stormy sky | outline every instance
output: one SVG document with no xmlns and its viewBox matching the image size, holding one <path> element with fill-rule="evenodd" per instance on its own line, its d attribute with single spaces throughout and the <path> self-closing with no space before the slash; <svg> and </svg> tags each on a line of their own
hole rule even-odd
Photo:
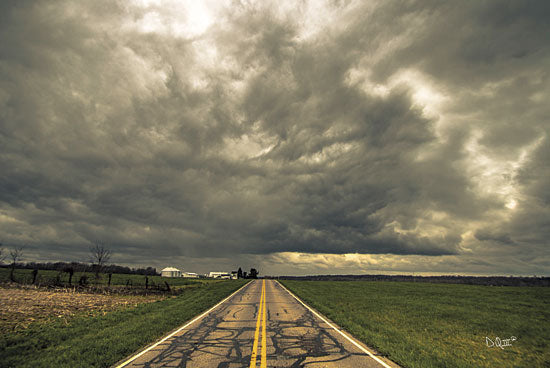
<svg viewBox="0 0 550 368">
<path fill-rule="evenodd" d="M 550 41 L 550 4 L 546 1 L 203 1 L 6 1 L 0 4 L 0 235 L 4 249 L 24 245 L 24 261 L 89 261 L 89 245 L 100 241 L 113 251 L 112 263 L 134 266 L 175 266 L 192 272 L 257 267 L 261 274 L 373 273 L 550 274 Z"/>
</svg>

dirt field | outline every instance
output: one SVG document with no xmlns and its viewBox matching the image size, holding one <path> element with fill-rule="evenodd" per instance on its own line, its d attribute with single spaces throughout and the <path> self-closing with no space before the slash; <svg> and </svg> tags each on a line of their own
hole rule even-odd
<svg viewBox="0 0 550 368">
<path fill-rule="evenodd" d="M 159 296 L 133 296 L 107 295 L 60 291 L 47 291 L 38 289 L 0 288 L 0 333 L 24 329 L 34 322 L 46 321 L 51 318 L 62 318 L 66 321 L 72 316 L 86 314 L 104 313 L 111 310 L 129 307 L 142 303 L 152 302 L 164 298 Z"/>
</svg>

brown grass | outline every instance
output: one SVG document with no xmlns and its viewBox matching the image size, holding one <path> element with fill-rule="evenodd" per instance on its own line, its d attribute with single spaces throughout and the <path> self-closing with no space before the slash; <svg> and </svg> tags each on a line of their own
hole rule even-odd
<svg viewBox="0 0 550 368">
<path fill-rule="evenodd" d="M 29 287 L 27 288 L 0 288 L 0 333 L 25 329 L 32 323 L 45 322 L 52 318 L 62 318 L 66 321 L 74 315 L 92 315 L 109 311 L 131 307 L 144 303 L 153 302 L 164 298 L 158 295 L 137 296 L 92 294 L 80 292 L 75 292 L 70 289 L 48 290 Z"/>
</svg>

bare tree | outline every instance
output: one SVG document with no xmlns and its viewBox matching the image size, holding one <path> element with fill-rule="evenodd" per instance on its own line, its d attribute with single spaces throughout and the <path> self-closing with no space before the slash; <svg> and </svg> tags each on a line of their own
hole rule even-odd
<svg viewBox="0 0 550 368">
<path fill-rule="evenodd" d="M 21 246 L 15 246 L 10 252 L 10 259 L 12 260 L 10 276 L 10 280 L 15 283 L 14 274 L 15 268 L 18 261 L 22 260 L 23 252 L 23 247 Z"/>
<path fill-rule="evenodd" d="M 106 263 L 110 260 L 112 253 L 110 249 L 106 248 L 104 244 L 97 242 L 93 245 L 95 246 L 90 247 L 90 252 L 92 256 L 92 262 L 95 269 L 96 278 L 99 278 L 99 274 L 103 268 Z"/>
</svg>

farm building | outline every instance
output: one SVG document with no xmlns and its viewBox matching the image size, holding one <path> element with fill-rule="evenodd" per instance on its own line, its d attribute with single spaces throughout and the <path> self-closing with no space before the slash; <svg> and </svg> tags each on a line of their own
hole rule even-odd
<svg viewBox="0 0 550 368">
<path fill-rule="evenodd" d="M 210 272 L 209 275 L 210 278 L 215 278 L 230 279 L 231 277 L 231 273 L 227 272 Z"/>
<path fill-rule="evenodd" d="M 172 267 L 165 267 L 161 272 L 161 276 L 164 277 L 181 277 L 182 274 L 180 270 L 176 268 Z"/>
<path fill-rule="evenodd" d="M 182 277 L 187 278 L 199 278 L 199 275 L 197 273 L 189 272 L 183 272 L 182 275 Z"/>
</svg>

